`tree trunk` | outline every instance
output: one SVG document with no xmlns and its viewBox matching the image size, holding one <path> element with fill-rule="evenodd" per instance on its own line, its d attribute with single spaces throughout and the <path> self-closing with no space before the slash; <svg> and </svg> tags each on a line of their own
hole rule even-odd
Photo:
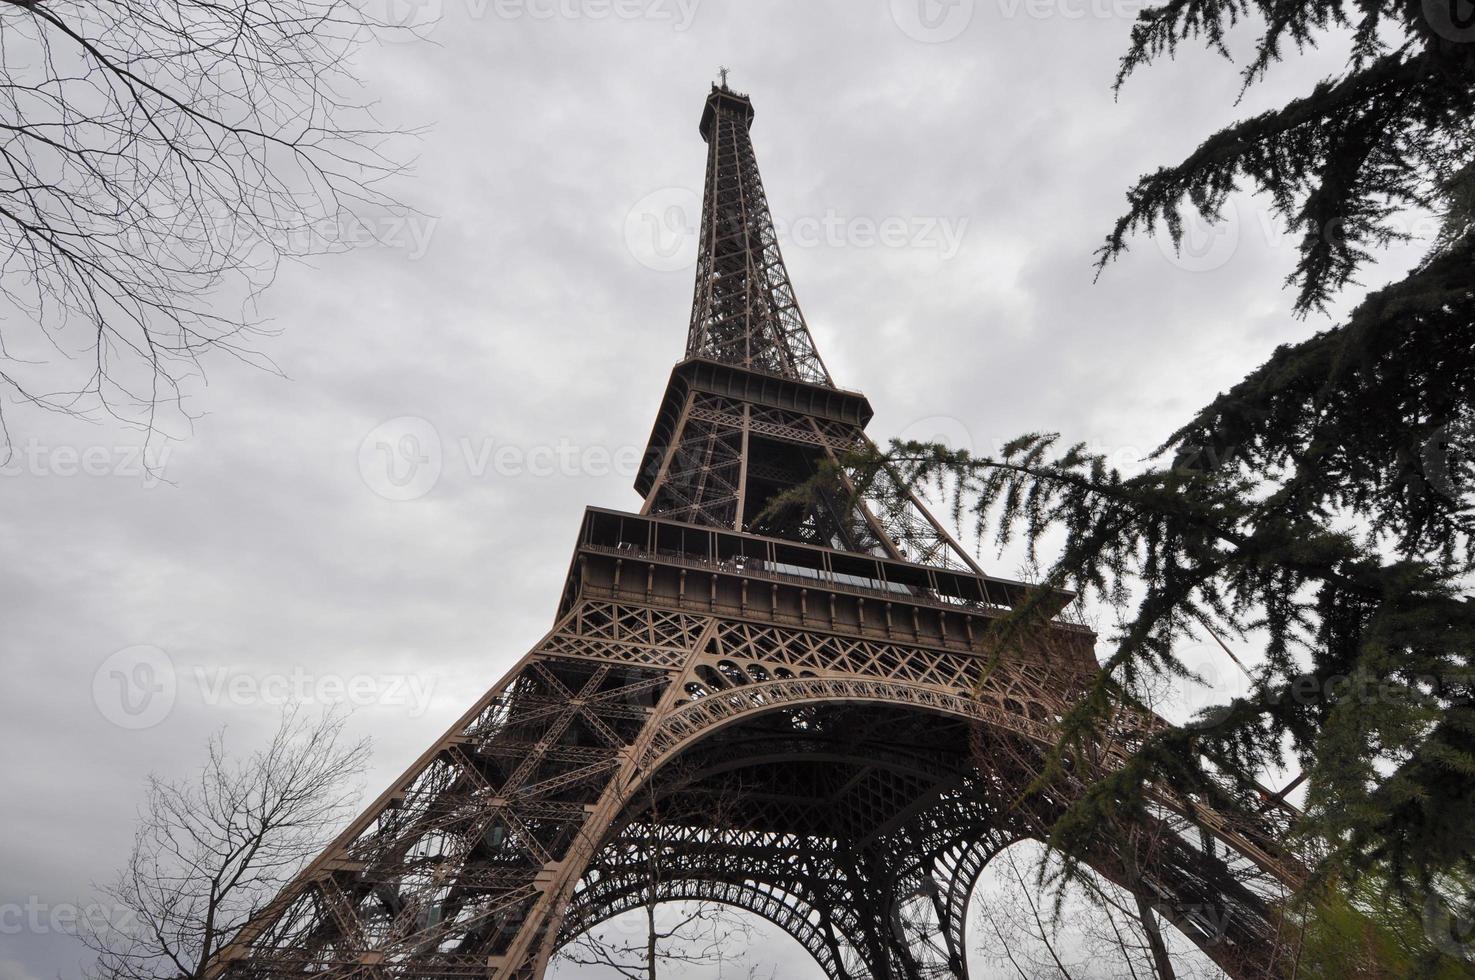
<svg viewBox="0 0 1475 980">
<path fill-rule="evenodd" d="M 1134 884 L 1132 890 L 1153 959 L 1154 966 L 1159 980 L 1176 980 L 1176 975 L 1172 965 L 1160 930 L 1156 913 L 1146 899 L 1141 889 Z"/>
</svg>

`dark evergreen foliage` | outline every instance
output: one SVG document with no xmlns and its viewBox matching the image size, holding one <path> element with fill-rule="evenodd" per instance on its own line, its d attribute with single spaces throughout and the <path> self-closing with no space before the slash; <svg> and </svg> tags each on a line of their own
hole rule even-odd
<svg viewBox="0 0 1475 980">
<path fill-rule="evenodd" d="M 1318 2 L 1263 0 L 1176 0 L 1141 12 L 1116 82 L 1119 90 L 1131 74 L 1188 41 L 1200 41 L 1229 57 L 1225 32 L 1255 14 L 1265 25 L 1242 77 L 1246 88 L 1263 78 L 1290 46 L 1298 50 L 1317 45 L 1335 28 L 1352 33 L 1347 73 L 1321 82 L 1309 95 L 1215 133 L 1184 161 L 1141 178 L 1128 196 L 1129 207 L 1097 254 L 1101 267 L 1126 249 L 1128 235 L 1163 221 L 1176 244 L 1180 239 L 1184 206 L 1216 220 L 1228 194 L 1244 186 L 1266 194 L 1275 213 L 1301 234 L 1300 261 L 1288 280 L 1298 286 L 1297 311 L 1319 309 L 1352 278 L 1374 248 L 1408 236 L 1393 220 L 1408 207 L 1429 208 L 1447 216 L 1443 249 L 1459 241 L 1469 230 L 1471 194 L 1475 192 L 1475 103 L 1475 19 L 1466 0 L 1405 0 L 1401 2 Z"/>
<path fill-rule="evenodd" d="M 1047 781 L 1078 766 L 1147 677 L 1189 677 L 1180 645 L 1206 628 L 1261 645 L 1253 693 L 1147 738 L 1125 767 L 1103 778 L 1053 831 L 1068 856 L 1096 832 L 1146 807 L 1148 785 L 1167 782 L 1185 796 L 1252 810 L 1264 799 L 1254 777 L 1272 765 L 1289 764 L 1307 774 L 1305 843 L 1319 858 L 1319 880 L 1386 882 L 1415 911 L 1434 895 L 1459 899 L 1475 875 L 1475 608 L 1468 591 L 1475 553 L 1475 9 L 1463 0 L 1389 3 L 1176 0 L 1140 13 L 1118 81 L 1189 41 L 1225 52 L 1228 28 L 1257 16 L 1264 24 L 1243 82 L 1251 86 L 1288 52 L 1324 43 L 1341 28 L 1353 39 L 1347 70 L 1296 101 L 1213 134 L 1187 160 L 1140 179 L 1099 257 L 1103 266 L 1125 249 L 1128 235 L 1164 224 L 1176 240 L 1185 207 L 1215 217 L 1229 194 L 1242 187 L 1263 192 L 1279 216 L 1302 233 L 1295 312 L 1322 309 L 1378 247 L 1400 236 L 1395 221 L 1407 208 L 1434 209 L 1444 229 L 1419 269 L 1366 297 L 1344 323 L 1287 347 L 1177 430 L 1141 475 L 1125 476 L 1091 453 L 1047 435 L 1025 435 L 989 459 L 918 443 L 894 444 L 885 455 L 854 461 L 861 477 L 885 464 L 911 481 L 948 487 L 958 516 L 1000 543 L 1061 544 L 1046 565 L 1045 580 L 1110 601 L 1121 615 L 1097 683 L 1067 719 Z M 1032 625 L 1028 607 L 1001 624 L 999 642 Z"/>
</svg>

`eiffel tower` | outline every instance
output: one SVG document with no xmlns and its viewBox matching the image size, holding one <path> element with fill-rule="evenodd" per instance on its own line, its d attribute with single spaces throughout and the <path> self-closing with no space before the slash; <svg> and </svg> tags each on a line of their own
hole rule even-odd
<svg viewBox="0 0 1475 980">
<path fill-rule="evenodd" d="M 970 894 L 990 858 L 1017 841 L 1042 838 L 1070 795 L 1020 797 L 1056 736 L 1054 724 L 1096 669 L 1092 632 L 1061 617 L 1072 596 L 986 575 L 908 487 L 886 474 L 860 487 L 839 476 L 829 492 L 779 497 L 865 448 L 872 410 L 864 395 L 835 386 L 815 346 L 785 269 L 750 137 L 754 107 L 723 80 L 706 99 L 699 131 L 709 147 L 694 301 L 685 357 L 671 373 L 636 486 L 645 502 L 639 513 L 587 509 L 553 626 L 533 649 L 231 941 L 213 971 L 228 978 L 540 978 L 561 945 L 651 898 L 735 905 L 784 929 L 835 980 L 968 976 L 964 926 Z M 1237 980 L 1285 974 L 1277 900 L 1303 873 L 1281 845 L 1288 816 L 1275 800 L 1251 820 L 1219 814 L 1162 792 L 1146 832 L 1104 834 L 1088 865 L 1174 926 Z M 989 626 L 1027 597 L 1048 604 L 1051 623 L 989 668 Z"/>
</svg>

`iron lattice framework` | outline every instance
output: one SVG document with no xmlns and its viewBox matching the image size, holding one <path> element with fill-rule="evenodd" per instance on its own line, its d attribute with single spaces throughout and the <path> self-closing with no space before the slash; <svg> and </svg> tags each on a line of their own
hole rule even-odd
<svg viewBox="0 0 1475 980">
<path fill-rule="evenodd" d="M 776 506 L 777 497 L 864 442 L 871 409 L 863 396 L 834 387 L 818 356 L 784 271 L 748 134 L 752 105 L 724 85 L 710 94 L 700 129 L 711 148 L 689 356 L 672 373 L 637 488 L 646 500 L 640 515 L 590 508 L 583 523 L 554 626 L 534 648 L 236 937 L 213 968 L 230 979 L 540 977 L 560 945 L 650 898 L 723 902 L 766 918 L 794 936 L 831 978 L 966 977 L 965 913 L 970 892 L 991 857 L 1016 840 L 1041 838 L 1081 785 L 1022 797 L 1055 737 L 1055 723 L 1097 668 L 1090 631 L 1057 619 L 1026 644 L 1000 652 L 988 643 L 990 624 L 1031 593 L 1029 586 L 984 575 L 910 491 L 886 476 L 859 489 L 846 477 L 798 506 Z M 1169 920 L 1236 979 L 1283 974 L 1276 904 L 1303 873 L 1281 846 L 1290 814 L 1277 805 L 1252 816 L 1220 814 L 1160 792 L 1152 825 L 1103 832 L 1087 861 Z M 1098 754 L 1102 770 L 1117 764 L 1155 718 L 1132 718 Z M 1071 597 L 1055 593 L 1045 601 L 1058 614 Z"/>
<path fill-rule="evenodd" d="M 830 376 L 814 345 L 787 274 L 749 133 L 754 114 L 750 101 L 723 87 L 714 88 L 699 128 L 709 147 L 697 277 L 687 354 L 812 383 L 831 385 Z"/>
</svg>

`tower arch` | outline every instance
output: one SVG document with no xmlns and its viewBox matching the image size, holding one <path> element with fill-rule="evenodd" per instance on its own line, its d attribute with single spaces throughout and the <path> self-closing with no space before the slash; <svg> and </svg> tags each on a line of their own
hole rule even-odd
<svg viewBox="0 0 1475 980">
<path fill-rule="evenodd" d="M 1069 799 L 1021 805 L 1019 798 L 1041 768 L 1050 745 L 1026 716 L 1011 716 L 1011 724 L 993 726 L 988 706 L 948 692 L 921 691 L 893 682 L 862 683 L 846 680 L 827 688 L 824 678 L 796 678 L 766 682 L 695 699 L 670 711 L 652 734 L 641 766 L 655 779 L 662 768 L 695 753 L 716 772 L 770 769 L 780 761 L 754 749 L 764 739 L 783 748 L 782 767 L 794 768 L 806 755 L 795 746 L 814 740 L 814 758 L 826 764 L 864 765 L 870 771 L 865 780 L 854 777 L 851 785 L 867 787 L 869 798 L 842 802 L 849 811 L 822 832 L 844 839 L 849 828 L 866 826 L 870 832 L 847 837 L 858 846 L 905 859 L 883 869 L 882 884 L 872 881 L 871 903 L 884 893 L 890 905 L 917 894 L 932 896 L 954 976 L 966 976 L 965 921 L 969 901 L 990 860 L 1004 849 L 1025 839 L 1043 843 Z M 1272 975 L 1277 966 L 1276 926 L 1271 908 L 1286 894 L 1283 879 L 1261 865 L 1258 845 L 1224 824 L 1212 830 L 1187 820 L 1177 801 L 1163 794 L 1145 830 L 1151 853 L 1125 852 L 1104 837 L 1082 863 L 1116 886 L 1149 895 L 1149 905 L 1182 935 L 1233 976 Z M 906 742 L 936 738 L 936 755 L 887 758 L 882 747 L 860 742 L 852 754 L 836 753 L 819 738 L 831 726 L 841 727 L 838 737 L 849 742 L 857 735 L 836 722 L 846 714 Z M 877 976 L 918 977 L 885 950 L 862 949 Z M 936 721 L 901 732 L 902 717 Z M 1002 766 L 978 766 L 980 755 L 1011 761 Z M 898 786 L 897 773 L 917 778 Z M 887 799 L 904 801 L 888 811 Z"/>
</svg>

